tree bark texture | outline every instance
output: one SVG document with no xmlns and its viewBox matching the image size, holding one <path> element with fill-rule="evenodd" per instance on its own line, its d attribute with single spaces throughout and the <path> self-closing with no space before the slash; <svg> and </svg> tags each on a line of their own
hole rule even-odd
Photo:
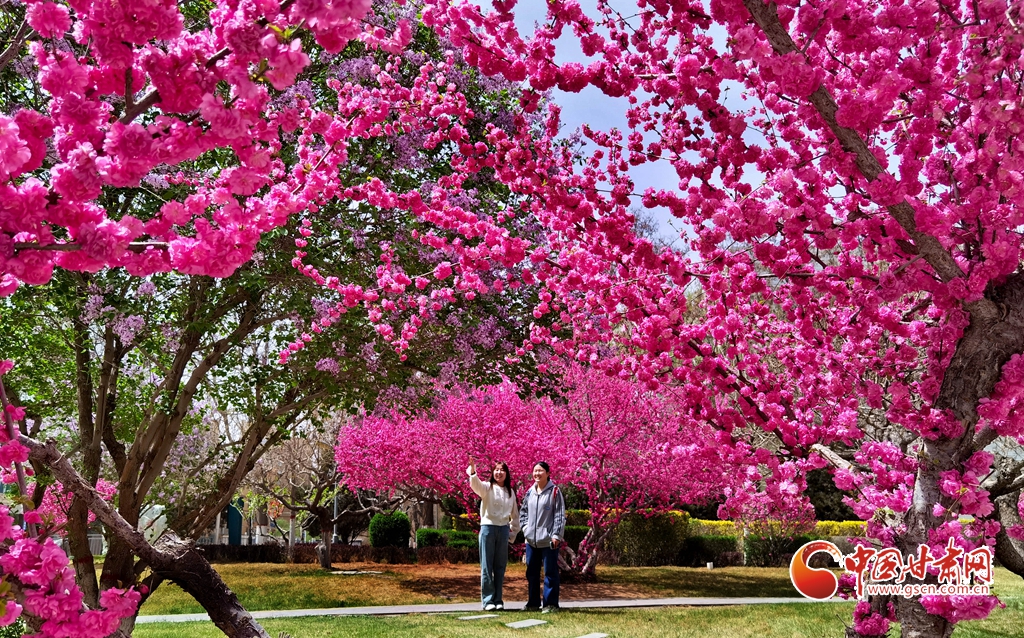
<svg viewBox="0 0 1024 638">
<path fill-rule="evenodd" d="M 332 570 L 332 548 L 334 521 L 326 509 L 322 509 L 317 513 L 321 522 L 321 540 L 316 549 L 321 568 L 328 570 Z"/>
<path fill-rule="evenodd" d="M 995 557 L 1001 565 L 1013 573 L 1024 578 L 1024 542 L 1010 538 L 1005 531 L 1008 526 L 1022 524 L 1017 508 L 1017 504 L 1021 495 L 1021 490 L 1016 491 L 996 498 L 995 503 L 997 516 L 1002 526 L 996 536 Z"/>
<path fill-rule="evenodd" d="M 236 597 L 209 563 L 196 549 L 193 543 L 169 533 L 155 546 L 149 544 L 144 535 L 106 503 L 96 490 L 83 479 L 52 442 L 43 443 L 22 435 L 19 441 L 30 449 L 30 457 L 47 465 L 64 486 L 85 502 L 87 506 L 110 530 L 128 552 L 137 556 L 160 575 L 176 583 L 197 600 L 208 613 L 213 623 L 230 638 L 271 638 L 268 634 L 241 605 Z"/>
</svg>

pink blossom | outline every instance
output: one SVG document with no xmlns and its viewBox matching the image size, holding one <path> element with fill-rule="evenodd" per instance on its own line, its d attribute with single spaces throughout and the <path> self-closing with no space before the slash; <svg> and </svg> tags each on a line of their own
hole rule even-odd
<svg viewBox="0 0 1024 638">
<path fill-rule="evenodd" d="M 31 157 L 31 151 L 25 143 L 19 136 L 20 129 L 14 119 L 0 115 L 0 181 L 5 181 L 14 175 L 18 174 L 20 168 L 28 162 Z"/>
<path fill-rule="evenodd" d="M 11 469 L 14 463 L 25 463 L 28 459 L 29 451 L 27 447 L 16 441 L 9 441 L 0 446 L 0 467 Z"/>
<path fill-rule="evenodd" d="M 67 7 L 53 2 L 44 1 L 30 4 L 26 12 L 26 18 L 33 29 L 45 38 L 61 38 L 71 27 L 70 13 Z"/>
<path fill-rule="evenodd" d="M 890 620 L 894 618 L 894 609 L 892 603 L 888 603 L 889 610 L 887 615 L 873 612 L 870 603 L 866 601 L 859 601 L 854 612 L 854 628 L 857 633 L 862 636 L 882 636 L 886 635 L 889 629 Z"/>
<path fill-rule="evenodd" d="M 971 595 L 957 596 L 946 596 L 930 595 L 921 597 L 920 602 L 928 613 L 941 616 L 953 623 L 969 620 L 977 620 L 986 618 L 996 606 L 1004 606 L 996 596 L 975 596 Z"/>
<path fill-rule="evenodd" d="M 436 279 L 441 280 L 448 278 L 452 274 L 452 270 L 450 262 L 443 262 L 436 267 L 435 268 L 433 274 Z"/>
<path fill-rule="evenodd" d="M 4 612 L 2 617 L 0 617 L 0 626 L 8 626 L 17 620 L 23 609 L 21 605 L 12 600 L 7 600 L 4 605 Z"/>
<path fill-rule="evenodd" d="M 264 46 L 268 45 L 268 39 L 272 44 L 272 53 L 268 56 L 271 64 L 271 69 L 265 74 L 267 78 L 276 89 L 282 90 L 293 83 L 296 77 L 310 62 L 309 58 L 301 49 L 301 41 L 297 37 L 287 46 L 276 46 L 274 39 L 275 35 L 267 35 L 264 41 Z"/>
</svg>

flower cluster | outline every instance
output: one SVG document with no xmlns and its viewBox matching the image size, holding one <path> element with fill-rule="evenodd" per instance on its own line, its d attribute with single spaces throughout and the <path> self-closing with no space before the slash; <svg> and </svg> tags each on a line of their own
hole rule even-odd
<svg viewBox="0 0 1024 638">
<path fill-rule="evenodd" d="M 955 595 L 951 596 L 930 595 L 921 597 L 921 603 L 928 613 L 938 615 L 953 623 L 969 620 L 984 619 L 998 606 L 1006 606 L 993 596 L 977 596 L 965 595 L 959 596 Z"/>
<path fill-rule="evenodd" d="M 890 622 L 896 620 L 894 604 L 887 602 L 887 610 L 885 614 L 874 611 L 869 601 L 859 601 L 854 612 L 854 629 L 859 636 L 884 636 L 888 633 Z"/>
</svg>

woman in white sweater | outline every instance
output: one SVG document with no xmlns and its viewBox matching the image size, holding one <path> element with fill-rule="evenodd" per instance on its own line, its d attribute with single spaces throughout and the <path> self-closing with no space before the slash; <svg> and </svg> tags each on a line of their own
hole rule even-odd
<svg viewBox="0 0 1024 638">
<path fill-rule="evenodd" d="M 471 457 L 467 471 L 472 489 L 481 499 L 480 513 L 481 529 L 479 536 L 481 571 L 481 593 L 483 610 L 504 610 L 502 594 L 503 581 L 508 557 L 508 545 L 513 542 L 520 529 L 518 505 L 507 464 L 503 462 L 497 462 L 485 483 L 477 475 L 475 462 Z"/>
</svg>

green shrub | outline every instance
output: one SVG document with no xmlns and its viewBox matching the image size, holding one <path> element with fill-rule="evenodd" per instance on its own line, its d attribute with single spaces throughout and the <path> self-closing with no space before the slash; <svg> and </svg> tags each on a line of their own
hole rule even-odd
<svg viewBox="0 0 1024 638">
<path fill-rule="evenodd" d="M 469 519 L 468 515 L 462 514 L 457 517 L 453 518 L 452 527 L 455 530 L 463 532 L 474 532 L 479 526 Z"/>
<path fill-rule="evenodd" d="M 806 534 L 789 537 L 785 536 L 762 536 L 751 534 L 744 538 L 745 563 L 749 566 L 762 567 L 779 567 L 788 566 L 789 561 L 796 550 L 804 544 L 821 537 L 816 535 Z"/>
<path fill-rule="evenodd" d="M 691 535 L 705 535 L 720 536 L 735 535 L 737 530 L 735 524 L 731 521 L 710 520 L 696 519 L 690 519 L 689 524 L 689 530 Z"/>
<path fill-rule="evenodd" d="M 478 534 L 471 531 L 450 530 L 443 533 L 448 546 L 457 546 L 452 543 L 454 542 L 465 543 L 470 543 L 475 547 L 478 543 Z M 461 547 L 466 545 L 457 545 Z"/>
<path fill-rule="evenodd" d="M 19 618 L 9 625 L 0 627 L 0 638 L 19 638 L 24 635 L 28 634 L 29 629 L 28 627 L 21 618 Z"/>
<path fill-rule="evenodd" d="M 445 532 L 446 544 L 448 548 L 457 548 L 474 549 L 479 547 L 479 539 L 478 534 L 472 531 L 466 531 L 452 530 Z"/>
<path fill-rule="evenodd" d="M 815 534 L 824 537 L 838 536 L 857 537 L 863 537 L 866 533 L 866 523 L 861 521 L 819 521 L 814 530 Z"/>
<path fill-rule="evenodd" d="M 416 533 L 416 540 L 417 548 L 432 547 L 445 546 L 445 538 L 443 532 L 440 530 L 428 528 L 420 528 Z"/>
<path fill-rule="evenodd" d="M 612 536 L 611 548 L 618 554 L 619 564 L 633 566 L 649 566 L 670 565 L 675 562 L 687 535 L 687 517 L 682 513 L 665 513 L 648 517 L 641 514 L 628 514 L 622 517 Z"/>
<path fill-rule="evenodd" d="M 479 555 L 478 548 L 474 547 L 470 548 L 454 548 L 443 546 L 438 547 L 429 547 L 418 549 L 416 554 L 418 564 L 474 563 L 479 562 Z"/>
<path fill-rule="evenodd" d="M 582 540 L 590 530 L 589 526 L 583 525 L 566 525 L 564 531 L 563 537 L 566 544 L 575 551 L 577 551 Z"/>
<path fill-rule="evenodd" d="M 589 526 L 591 513 L 589 509 L 566 509 L 566 526 Z"/>
<path fill-rule="evenodd" d="M 589 499 L 585 492 L 570 484 L 562 483 L 559 487 L 563 495 L 565 503 L 567 509 L 574 509 L 585 510 L 590 507 Z"/>
<path fill-rule="evenodd" d="M 411 536 L 409 518 L 403 512 L 395 512 L 391 514 L 378 513 L 374 515 L 369 524 L 369 539 L 372 547 L 397 547 L 402 548 L 407 547 Z"/>
<path fill-rule="evenodd" d="M 709 561 L 721 566 L 732 562 L 731 556 L 728 560 L 722 558 L 723 554 L 737 552 L 737 536 L 723 535 L 694 535 L 686 538 L 676 560 L 675 565 L 689 567 L 704 567 Z"/>
</svg>

